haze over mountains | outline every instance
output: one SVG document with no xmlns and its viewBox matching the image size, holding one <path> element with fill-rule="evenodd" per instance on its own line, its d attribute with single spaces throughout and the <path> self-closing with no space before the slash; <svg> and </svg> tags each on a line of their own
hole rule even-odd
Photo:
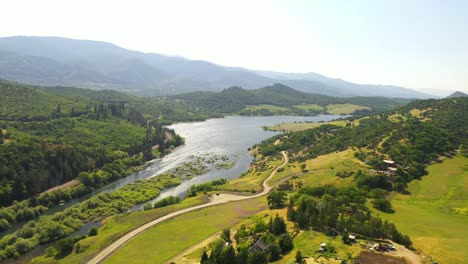
<svg viewBox="0 0 468 264">
<path fill-rule="evenodd" d="M 314 73 L 286 73 L 263 71 L 256 71 L 235 67 L 226 67 L 205 61 L 193 60 L 158 54 L 128 50 L 106 42 L 83 40 L 78 40 L 55 37 L 8 37 L 0 39 L 0 78 L 38 85 L 49 85 L 72 86 L 99 89 L 114 89 L 140 95 L 163 95 L 199 91 L 219 91 L 231 86 L 240 86 L 247 89 L 255 89 L 277 83 L 281 83 L 303 92 L 342 97 L 363 96 L 376 96 L 406 98 L 429 98 L 433 96 L 403 87 L 384 85 L 361 85 L 338 79 L 334 79 Z"/>
</svg>

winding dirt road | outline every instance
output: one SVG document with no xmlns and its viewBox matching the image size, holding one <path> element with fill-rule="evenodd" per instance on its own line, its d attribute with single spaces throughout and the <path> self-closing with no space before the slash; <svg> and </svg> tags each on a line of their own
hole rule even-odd
<svg viewBox="0 0 468 264">
<path fill-rule="evenodd" d="M 265 195 L 269 193 L 273 187 L 268 185 L 267 183 L 276 173 L 279 169 L 285 166 L 289 161 L 288 154 L 284 151 L 282 151 L 284 162 L 274 170 L 270 174 L 263 182 L 263 192 L 250 196 L 246 196 L 231 194 L 225 194 L 213 195 L 208 203 L 195 206 L 187 208 L 174 212 L 151 221 L 131 231 L 112 243 L 87 263 L 90 264 L 97 264 L 102 262 L 116 250 L 141 233 L 154 226 L 162 222 L 182 214 L 200 209 L 230 202 L 251 199 L 259 197 Z"/>
</svg>

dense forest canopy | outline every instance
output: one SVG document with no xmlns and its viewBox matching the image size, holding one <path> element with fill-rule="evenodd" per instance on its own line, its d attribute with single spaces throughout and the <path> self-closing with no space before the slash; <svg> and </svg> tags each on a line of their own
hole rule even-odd
<svg viewBox="0 0 468 264">
<path fill-rule="evenodd" d="M 10 205 L 14 200 L 19 201 L 38 194 L 52 187 L 77 178 L 81 172 L 90 172 L 101 169 L 109 170 L 110 165 L 119 167 L 111 170 L 111 176 L 99 180 L 104 183 L 128 174 L 130 168 L 163 152 L 168 148 L 183 143 L 177 135 L 170 140 L 165 137 L 167 133 L 174 134 L 156 120 L 147 117 L 126 101 L 126 95 L 110 91 L 93 92 L 86 90 L 72 88 L 60 90 L 68 96 L 45 92 L 58 89 L 48 88 L 42 90 L 29 86 L 1 80 L 0 87 L 2 93 L 0 115 L 0 169 L 0 202 L 2 206 Z"/>
</svg>

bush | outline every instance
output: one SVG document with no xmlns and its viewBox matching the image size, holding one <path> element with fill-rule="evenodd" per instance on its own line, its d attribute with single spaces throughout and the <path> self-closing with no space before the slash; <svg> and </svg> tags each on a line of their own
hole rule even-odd
<svg viewBox="0 0 468 264">
<path fill-rule="evenodd" d="M 163 199 L 156 202 L 155 202 L 153 207 L 156 208 L 158 208 L 168 206 L 174 204 L 176 204 L 180 202 L 180 198 L 178 197 L 172 196 L 168 196 L 170 197 L 163 198 Z"/>
<path fill-rule="evenodd" d="M 93 226 L 93 228 L 92 226 L 88 233 L 88 236 L 96 236 L 98 234 L 98 230 L 97 227 Z"/>
<path fill-rule="evenodd" d="M 153 205 L 150 203 L 148 203 L 144 205 L 143 209 L 146 211 L 146 210 L 150 210 L 153 209 Z"/>
<path fill-rule="evenodd" d="M 379 199 L 376 199 L 372 202 L 374 207 L 375 208 L 381 211 L 386 212 L 392 211 L 391 203 L 387 200 L 382 198 L 377 198 Z"/>
</svg>

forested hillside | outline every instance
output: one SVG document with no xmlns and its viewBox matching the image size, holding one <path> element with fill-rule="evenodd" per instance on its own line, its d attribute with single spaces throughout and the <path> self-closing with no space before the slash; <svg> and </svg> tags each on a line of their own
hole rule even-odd
<svg viewBox="0 0 468 264">
<path fill-rule="evenodd" d="M 404 191 L 408 183 L 414 179 L 419 179 L 427 173 L 425 169 L 426 165 L 436 161 L 444 156 L 453 156 L 458 149 L 463 155 L 468 156 L 468 115 L 468 98 L 456 98 L 451 99 L 415 101 L 398 109 L 367 117 L 356 119 L 349 119 L 346 127 L 340 127 L 332 125 L 323 125 L 317 128 L 297 132 L 293 132 L 271 138 L 260 145 L 260 153 L 269 156 L 285 149 L 290 152 L 293 160 L 301 162 L 325 154 L 350 148 L 356 149 L 356 157 L 375 168 L 374 173 L 355 175 L 359 187 L 378 188 L 400 192 Z M 389 163 L 384 162 L 385 159 L 394 162 L 393 169 L 388 169 Z M 283 142 L 280 144 L 272 144 L 279 139 Z"/>
<path fill-rule="evenodd" d="M 197 92 L 178 95 L 171 97 L 181 100 L 191 105 L 200 111 L 213 112 L 224 114 L 227 113 L 238 113 L 242 115 L 264 115 L 285 114 L 308 115 L 323 113 L 328 113 L 326 108 L 328 105 L 341 104 L 351 104 L 360 106 L 362 110 L 356 110 L 350 113 L 359 114 L 363 114 L 388 110 L 405 104 L 411 101 L 410 99 L 394 99 L 379 97 L 362 97 L 344 98 L 332 97 L 323 95 L 306 93 L 295 90 L 287 86 L 278 83 L 274 85 L 255 90 L 248 90 L 238 87 L 231 87 L 219 92 Z"/>
<path fill-rule="evenodd" d="M 101 170 L 106 173 L 95 175 L 94 186 L 98 186 L 129 174 L 133 167 L 164 152 L 168 148 L 182 144 L 182 139 L 172 135 L 170 141 L 165 135 L 175 133 L 163 127 L 158 121 L 145 116 L 129 103 L 125 95 L 110 91 L 87 95 L 85 89 L 79 96 L 68 91 L 69 97 L 48 92 L 53 88 L 41 90 L 33 87 L 5 81 L 0 81 L 0 102 L 0 176 L 0 205 L 5 206 L 11 205 L 13 201 L 19 201 L 41 193 L 47 189 L 77 178 L 80 173 Z M 64 199 L 59 197 L 52 204 Z M 78 192 L 70 196 L 79 196 Z"/>
</svg>

